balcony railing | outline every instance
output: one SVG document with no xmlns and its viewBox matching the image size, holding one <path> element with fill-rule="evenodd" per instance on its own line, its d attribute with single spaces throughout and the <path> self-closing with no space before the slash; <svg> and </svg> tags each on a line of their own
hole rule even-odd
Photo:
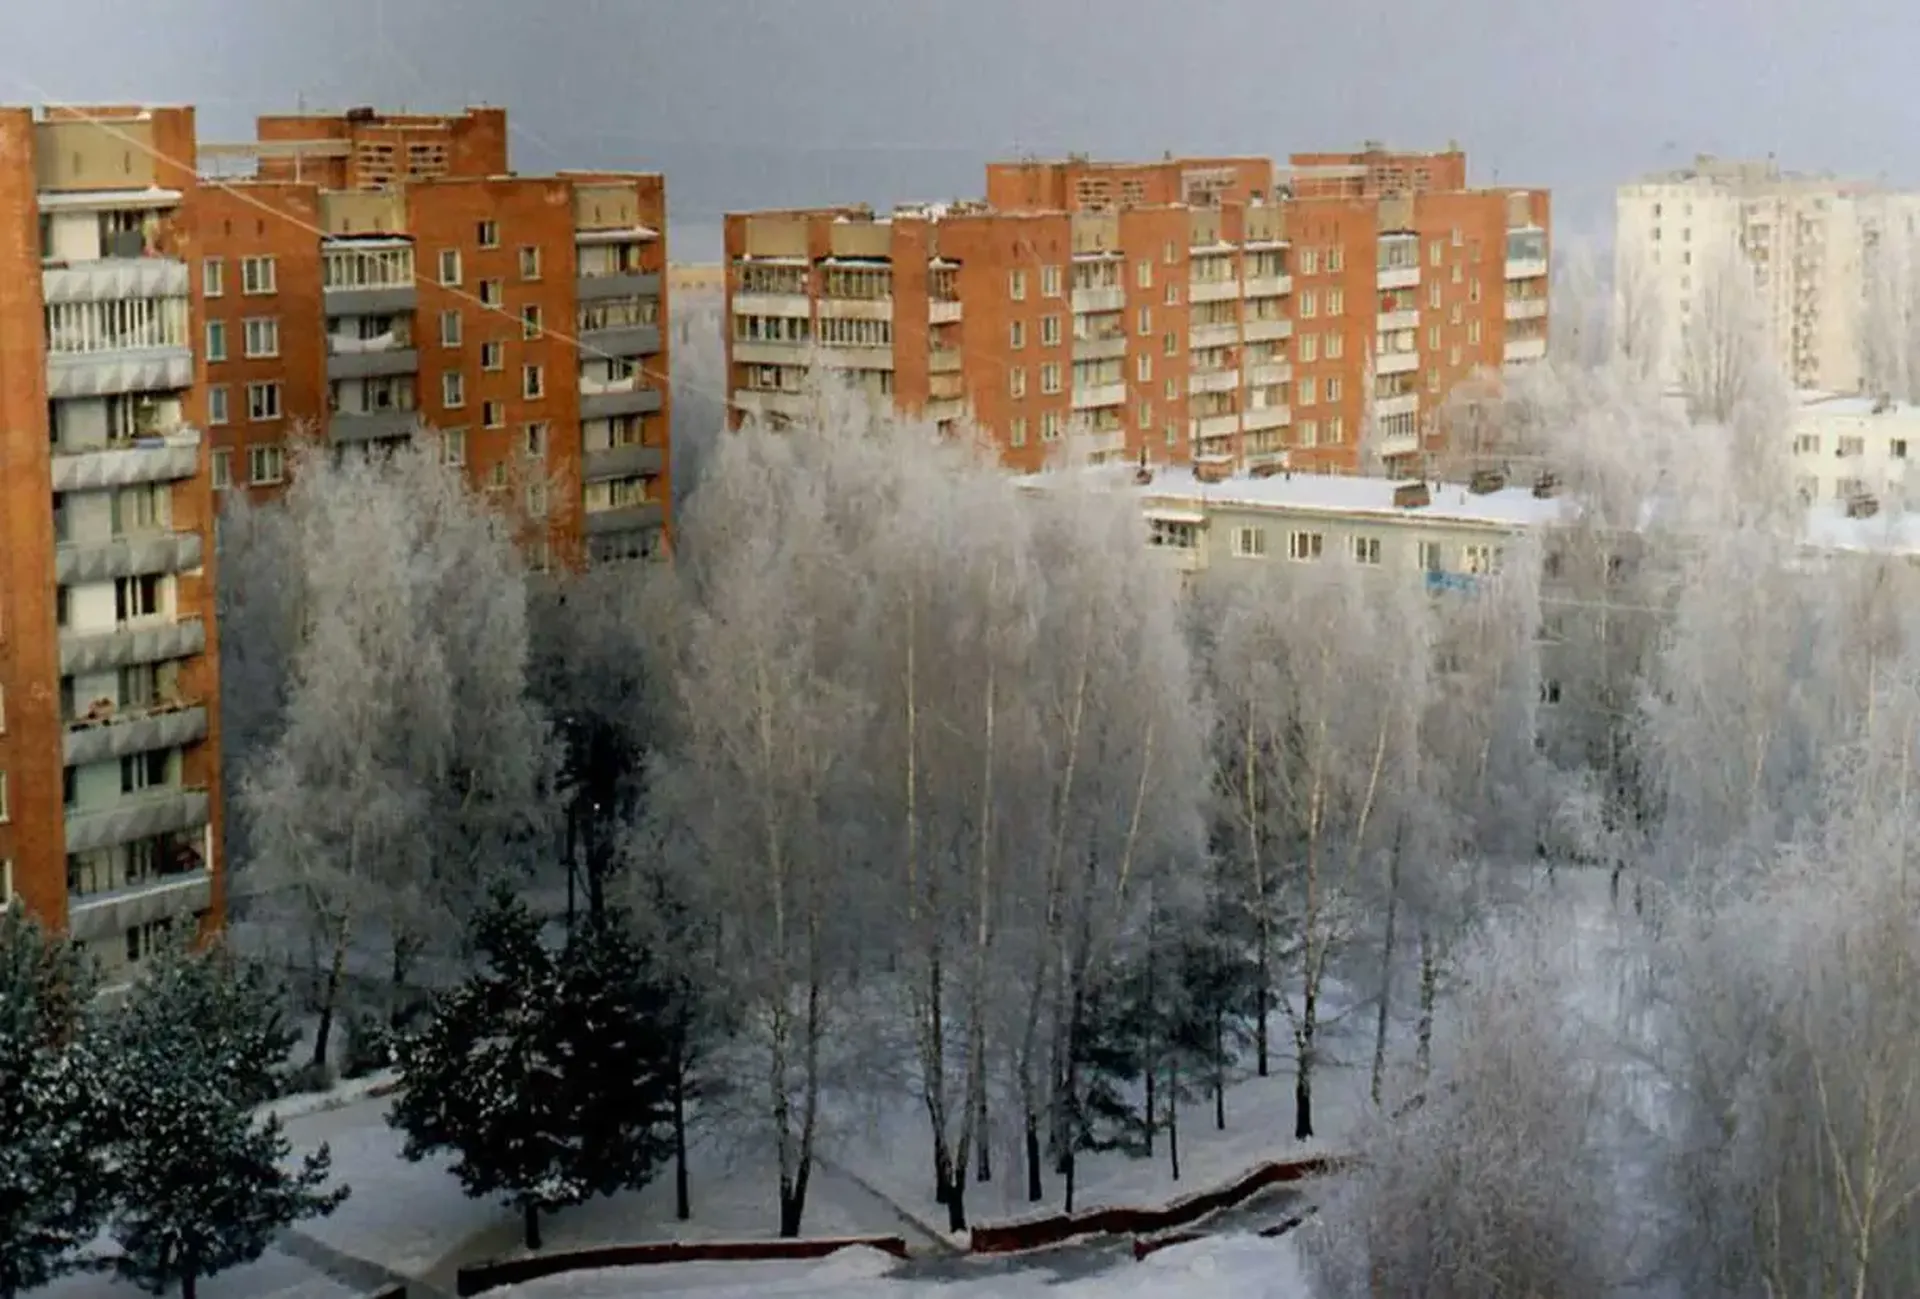
<svg viewBox="0 0 1920 1299">
<path fill-rule="evenodd" d="M 71 855 L 102 850 L 145 839 L 207 826 L 210 814 L 210 796 L 204 788 L 166 787 L 128 796 L 94 809 L 68 809 L 65 818 L 65 851 Z"/>
<path fill-rule="evenodd" d="M 582 419 L 614 418 L 619 416 L 656 413 L 663 408 L 662 396 L 658 389 L 638 387 L 630 381 L 595 391 L 589 389 L 586 382 L 582 380 L 579 412 Z"/>
<path fill-rule="evenodd" d="M 1196 393 L 1229 392 L 1237 391 L 1243 382 L 1239 369 L 1222 369 L 1209 371 L 1196 371 L 1191 374 L 1189 382 L 1190 391 Z"/>
<path fill-rule="evenodd" d="M 660 328 L 656 325 L 644 324 L 583 331 L 580 336 L 581 342 L 589 355 L 617 357 L 651 356 L 659 353 L 661 342 Z"/>
<path fill-rule="evenodd" d="M 1418 264 L 1403 266 L 1384 266 L 1377 269 L 1377 287 L 1382 291 L 1405 288 L 1418 287 L 1421 277 L 1421 272 Z"/>
<path fill-rule="evenodd" d="M 1236 322 L 1190 325 L 1189 346 L 1194 349 L 1229 346 L 1241 340 L 1241 326 L 1237 321 Z"/>
<path fill-rule="evenodd" d="M 1082 410 L 1124 405 L 1126 401 L 1126 385 L 1122 380 L 1108 383 L 1082 385 L 1076 384 L 1072 390 L 1071 403 L 1073 409 Z"/>
<path fill-rule="evenodd" d="M 138 753 L 184 747 L 204 740 L 208 729 L 208 712 L 204 706 L 184 701 L 173 701 L 141 708 L 131 708 L 77 718 L 69 722 L 63 738 L 63 763 L 70 767 L 108 761 Z"/>
<path fill-rule="evenodd" d="M 660 447 L 641 445 L 630 445 L 583 452 L 582 477 L 587 482 L 605 481 L 642 476 L 658 476 L 665 469 L 665 451 Z"/>
<path fill-rule="evenodd" d="M 184 869 L 169 869 L 134 884 L 103 893 L 70 896 L 68 904 L 68 931 L 76 940 L 87 941 L 114 938 L 134 927 L 164 920 L 183 920 L 211 907 L 213 876 L 197 852 L 191 852 L 192 865 Z"/>
<path fill-rule="evenodd" d="M 1293 324 L 1290 318 L 1257 318 L 1249 317 L 1243 324 L 1244 339 L 1249 342 L 1277 341 L 1291 337 L 1293 332 Z"/>
<path fill-rule="evenodd" d="M 190 278 L 188 264 L 176 258 L 143 257 L 110 257 L 97 260 L 62 263 L 43 263 L 42 280 L 43 299 L 48 305 L 113 301 L 127 299 L 149 299 L 186 298 L 190 296 Z"/>
<path fill-rule="evenodd" d="M 1382 333 L 1391 333 L 1418 328 L 1419 322 L 1419 312 L 1417 308 L 1401 310 L 1382 311 L 1377 318 L 1377 330 Z"/>
<path fill-rule="evenodd" d="M 418 371 L 419 353 L 413 346 L 410 330 L 394 329 L 372 338 L 329 336 L 326 372 L 329 380 L 385 377 L 412 374 Z"/>
<path fill-rule="evenodd" d="M 410 437 L 420 422 L 419 412 L 411 407 L 365 410 L 335 410 L 329 414 L 327 429 L 329 441 L 336 445 L 351 445 L 398 440 Z"/>
<path fill-rule="evenodd" d="M 1078 288 L 1071 291 L 1070 310 L 1077 314 L 1090 314 L 1123 310 L 1125 303 L 1125 288 L 1117 285 L 1092 288 Z"/>
<path fill-rule="evenodd" d="M 582 273 L 576 279 L 576 296 L 579 302 L 591 302 L 640 297 L 659 297 L 661 290 L 661 275 L 656 272 L 630 271 L 616 271 L 600 273 Z"/>
<path fill-rule="evenodd" d="M 106 396 L 143 392 L 169 392 L 190 387 L 193 382 L 193 355 L 187 345 L 132 348 L 118 351 L 50 353 L 48 357 L 48 397 L 57 399 Z"/>
<path fill-rule="evenodd" d="M 1242 295 L 1241 282 L 1237 279 L 1194 281 L 1189 284 L 1188 295 L 1190 302 L 1200 303 L 1238 299 Z"/>
<path fill-rule="evenodd" d="M 203 539 L 197 532 L 157 531 L 89 542 L 64 542 L 55 547 L 55 573 L 57 582 L 62 585 L 105 582 L 124 577 L 183 572 L 200 566 L 203 555 Z"/>
<path fill-rule="evenodd" d="M 194 477 L 199 467 L 200 437 L 198 430 L 183 426 L 162 435 L 113 441 L 102 447 L 64 447 L 56 444 L 52 449 L 51 464 L 52 489 L 58 493 L 117 488 L 141 484 L 177 481 Z"/>
<path fill-rule="evenodd" d="M 583 530 L 589 535 L 604 535 L 614 533 L 658 529 L 664 525 L 664 509 L 659 503 L 648 502 L 636 505 L 604 510 L 586 512 L 583 516 Z"/>
<path fill-rule="evenodd" d="M 106 672 L 125 666 L 172 661 L 201 655 L 206 647 L 205 627 L 200 619 L 195 617 L 174 621 L 156 619 L 125 623 L 114 629 L 96 632 L 61 632 L 59 636 L 60 674 L 69 676 Z"/>
<path fill-rule="evenodd" d="M 1375 357 L 1375 373 L 1381 375 L 1392 375 L 1417 371 L 1420 364 L 1419 354 L 1413 350 L 1404 352 L 1382 352 Z"/>
<path fill-rule="evenodd" d="M 1504 318 L 1510 321 L 1520 320 L 1541 319 L 1548 315 L 1549 306 L 1547 298 L 1521 298 L 1509 297 L 1504 303 Z"/>
</svg>

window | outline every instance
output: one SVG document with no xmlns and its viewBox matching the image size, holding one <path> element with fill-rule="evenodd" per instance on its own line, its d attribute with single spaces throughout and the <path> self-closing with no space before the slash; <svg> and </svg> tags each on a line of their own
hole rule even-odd
<svg viewBox="0 0 1920 1299">
<path fill-rule="evenodd" d="M 209 320 L 206 325 L 206 359 L 210 362 L 224 362 L 227 358 L 227 334 L 225 322 L 217 320 Z"/>
<path fill-rule="evenodd" d="M 270 295 L 276 291 L 276 261 L 270 256 L 242 258 L 242 292 L 246 295 Z"/>
<path fill-rule="evenodd" d="M 1009 368 L 1009 396 L 1014 399 L 1022 399 L 1026 394 L 1026 372 L 1024 367 L 1016 366 Z"/>
<path fill-rule="evenodd" d="M 442 373 L 442 405 L 451 408 L 463 407 L 465 403 L 464 386 L 464 376 L 458 371 L 448 371 Z"/>
<path fill-rule="evenodd" d="M 522 279 L 532 281 L 541 279 L 541 250 L 536 246 L 525 246 L 519 250 L 519 272 Z"/>
<path fill-rule="evenodd" d="M 1460 345 L 1454 344 L 1449 349 L 1449 365 L 1457 367 L 1461 364 L 1462 352 Z"/>
<path fill-rule="evenodd" d="M 1799 434 L 1794 437 L 1793 449 L 1796 454 L 1819 454 L 1822 438 L 1817 434 Z"/>
<path fill-rule="evenodd" d="M 1061 324 L 1059 315 L 1049 315 L 1042 318 L 1041 323 L 1041 340 L 1043 346 L 1058 346 L 1061 341 Z"/>
<path fill-rule="evenodd" d="M 1336 317 L 1342 315 L 1344 310 L 1344 291 L 1339 288 L 1329 288 L 1326 293 L 1325 315 L 1329 317 Z"/>
<path fill-rule="evenodd" d="M 1442 265 L 1444 254 L 1444 246 L 1441 240 L 1432 240 L 1429 246 L 1429 258 L 1431 266 L 1438 267 Z"/>
<path fill-rule="evenodd" d="M 248 416 L 250 421 L 259 422 L 276 420 L 281 417 L 281 390 L 278 382 L 262 382 L 247 384 Z"/>
<path fill-rule="evenodd" d="M 543 330 L 543 322 L 541 308 L 537 305 L 529 304 L 522 308 L 521 315 L 524 342 L 539 339 Z"/>
<path fill-rule="evenodd" d="M 224 295 L 224 260 L 220 258 L 208 258 L 203 261 L 203 293 L 205 297 L 216 298 Z"/>
<path fill-rule="evenodd" d="M 5 771 L 0 771 L 0 824 L 8 823 L 10 816 L 7 794 L 7 777 Z M 9 862 L 9 877 L 7 881 L 10 893 L 11 884 L 10 873 L 11 865 Z"/>
<path fill-rule="evenodd" d="M 1344 354 L 1344 335 L 1337 332 L 1329 332 L 1325 338 L 1324 355 L 1329 360 L 1337 360 L 1342 358 Z"/>
<path fill-rule="evenodd" d="M 1177 424 L 1168 422 L 1163 425 L 1163 439 L 1166 446 L 1173 449 L 1178 446 L 1179 436 Z"/>
<path fill-rule="evenodd" d="M 499 247 L 499 233 L 497 221 L 488 219 L 477 222 L 476 229 L 476 244 L 483 249 L 490 249 Z"/>
<path fill-rule="evenodd" d="M 498 372 L 504 370 L 504 344 L 498 341 L 483 342 L 480 349 L 481 367 L 483 371 Z"/>
<path fill-rule="evenodd" d="M 1138 407 L 1136 423 L 1138 427 L 1144 430 L 1150 428 L 1153 421 L 1151 402 L 1141 402 Z"/>
<path fill-rule="evenodd" d="M 1889 447 L 1891 457 L 1895 459 L 1907 459 L 1907 441 L 1903 439 L 1891 439 Z"/>
<path fill-rule="evenodd" d="M 536 482 L 528 485 L 526 492 L 526 509 L 529 517 L 537 519 L 545 517 L 548 509 L 547 484 Z"/>
<path fill-rule="evenodd" d="M 544 367 L 538 364 L 525 364 L 523 368 L 523 398 L 527 400 L 537 400 L 544 397 Z"/>
<path fill-rule="evenodd" d="M 1028 436 L 1028 424 L 1025 417 L 1016 417 L 1010 422 L 1009 431 L 1009 437 L 1010 445 L 1015 448 L 1021 448 L 1026 445 Z"/>
<path fill-rule="evenodd" d="M 1024 301 L 1026 297 L 1026 277 L 1024 269 L 1014 269 L 1009 272 L 1009 279 L 1008 296 L 1015 301 Z"/>
<path fill-rule="evenodd" d="M 1179 285 L 1176 280 L 1170 279 L 1164 286 L 1163 303 L 1168 306 L 1177 306 L 1180 300 Z"/>
<path fill-rule="evenodd" d="M 1152 287 L 1153 279 L 1153 265 L 1151 261 L 1143 259 L 1136 264 L 1136 286 L 1143 289 Z"/>
<path fill-rule="evenodd" d="M 0 686 L 0 734 L 4 734 L 6 730 L 5 697 L 4 690 L 4 686 Z"/>
<path fill-rule="evenodd" d="M 1437 351 L 1441 346 L 1441 328 L 1438 324 L 1429 326 L 1428 330 L 1427 343 L 1428 350 Z"/>
<path fill-rule="evenodd" d="M 231 470 L 232 453 L 230 449 L 221 448 L 213 450 L 211 456 L 210 467 L 212 488 L 217 491 L 229 490 L 232 485 Z"/>
<path fill-rule="evenodd" d="M 1352 539 L 1352 554 L 1357 563 L 1370 566 L 1378 566 L 1381 562 L 1381 543 L 1378 537 L 1359 536 Z"/>
<path fill-rule="evenodd" d="M 503 285 L 499 279 L 482 279 L 478 285 L 478 295 L 481 305 L 489 307 L 500 307 L 503 301 Z"/>
<path fill-rule="evenodd" d="M 1151 356 L 1143 353 L 1136 357 L 1136 380 L 1140 382 L 1149 382 L 1152 377 L 1152 365 Z"/>
<path fill-rule="evenodd" d="M 1422 572 L 1437 573 L 1443 571 L 1440 545 L 1436 542 L 1428 541 L 1418 542 L 1417 565 Z"/>
<path fill-rule="evenodd" d="M 1058 412 L 1048 411 L 1042 415 L 1042 440 L 1047 443 L 1058 442 L 1060 435 L 1060 418 Z"/>
<path fill-rule="evenodd" d="M 439 334 L 441 346 L 448 348 L 458 348 L 463 342 L 462 321 L 459 311 L 445 310 L 439 314 Z"/>
<path fill-rule="evenodd" d="M 11 860 L 0 860 L 0 906 L 9 905 L 13 896 L 13 864 Z M 4 805 L 4 774 L 0 772 L 0 821 L 4 821 L 6 817 Z"/>
<path fill-rule="evenodd" d="M 1326 426 L 1326 441 L 1330 444 L 1341 444 L 1344 440 L 1344 417 L 1336 415 L 1328 419 Z"/>
<path fill-rule="evenodd" d="M 1837 453 L 1838 457 L 1857 457 L 1864 454 L 1864 437 L 1854 435 L 1852 436 L 1841 436 L 1838 440 Z"/>
<path fill-rule="evenodd" d="M 1482 340 L 1482 321 L 1475 319 L 1468 322 L 1468 345 L 1479 345 Z"/>
<path fill-rule="evenodd" d="M 1177 400 L 1180 394 L 1179 376 L 1169 376 L 1163 382 L 1163 394 L 1166 400 L 1171 401 Z"/>
<path fill-rule="evenodd" d="M 528 424 L 525 429 L 524 456 L 530 460 L 544 460 L 546 453 L 549 425 L 543 421 Z"/>
<path fill-rule="evenodd" d="M 1312 275 L 1318 272 L 1318 250 L 1314 248 L 1302 248 L 1299 254 L 1299 270 L 1302 275 Z"/>
<path fill-rule="evenodd" d="M 456 249 L 444 249 L 439 253 L 438 280 L 444 286 L 459 286 L 462 282 L 462 268 L 460 251 Z"/>
<path fill-rule="evenodd" d="M 136 963 L 159 952 L 168 942 L 171 929 L 171 920 L 162 919 L 132 926 L 125 931 L 126 956 L 128 963 Z"/>
<path fill-rule="evenodd" d="M 1468 545 L 1463 548 L 1464 567 L 1467 573 L 1475 575 L 1490 575 L 1498 572 L 1501 558 L 1500 548 L 1484 545 Z"/>
<path fill-rule="evenodd" d="M 1439 309 L 1442 305 L 1442 287 L 1439 283 L 1435 282 L 1429 285 L 1428 296 L 1428 305 L 1430 309 Z"/>
<path fill-rule="evenodd" d="M 1326 254 L 1326 268 L 1329 274 L 1340 272 L 1343 268 L 1343 250 L 1337 245 L 1328 248 Z"/>
<path fill-rule="evenodd" d="M 1152 331 L 1152 325 L 1151 308 L 1141 306 L 1138 310 L 1137 321 L 1137 331 L 1140 336 L 1149 336 Z"/>
<path fill-rule="evenodd" d="M 1288 556 L 1292 561 L 1317 561 L 1323 553 L 1324 535 L 1318 532 L 1296 531 L 1289 534 Z"/>
<path fill-rule="evenodd" d="M 1257 527 L 1240 527 L 1234 529 L 1231 534 L 1232 552 L 1236 557 L 1255 558 L 1264 558 L 1267 553 L 1265 529 Z"/>
<path fill-rule="evenodd" d="M 1469 282 L 1469 301 L 1472 303 L 1477 303 L 1481 301 L 1482 292 L 1481 285 L 1481 281 L 1476 277 Z"/>
<path fill-rule="evenodd" d="M 1061 368 L 1057 362 L 1046 362 L 1040 367 L 1041 389 L 1044 394 L 1058 394 L 1061 390 Z"/>
<path fill-rule="evenodd" d="M 1302 364 L 1312 363 L 1318 359 L 1319 339 L 1318 335 L 1312 334 L 1302 334 L 1297 341 L 1297 360 Z"/>
<path fill-rule="evenodd" d="M 1562 699 L 1562 688 L 1559 680 L 1545 679 L 1541 683 L 1539 695 L 1541 704 L 1552 705 L 1558 705 Z"/>
<path fill-rule="evenodd" d="M 463 466 L 466 462 L 466 433 L 464 429 L 446 430 L 442 435 L 442 455 L 443 463 L 449 466 Z"/>
<path fill-rule="evenodd" d="M 276 444 L 253 445 L 247 449 L 250 484 L 257 486 L 276 484 L 283 480 L 283 449 Z"/>
<path fill-rule="evenodd" d="M 1298 404 L 1303 407 L 1311 407 L 1316 404 L 1318 397 L 1318 385 L 1315 376 L 1308 375 L 1300 378 L 1297 382 Z"/>
<path fill-rule="evenodd" d="M 244 353 L 249 358 L 269 358 L 279 356 L 278 319 L 273 317 L 248 318 L 244 323 Z"/>
<path fill-rule="evenodd" d="M 1163 354 L 1169 356 L 1176 356 L 1178 349 L 1178 339 L 1175 333 L 1169 332 L 1163 335 Z"/>
<path fill-rule="evenodd" d="M 483 426 L 490 429 L 505 427 L 505 403 L 495 400 L 483 400 L 481 413 Z"/>
<path fill-rule="evenodd" d="M 1024 349 L 1025 343 L 1025 321 L 1016 320 L 1009 323 L 1009 344 L 1011 349 L 1016 350 Z"/>
<path fill-rule="evenodd" d="M 140 754 L 124 756 L 120 760 L 122 794 L 130 794 L 145 789 L 165 785 L 167 778 L 168 755 L 165 751 L 155 750 Z"/>
<path fill-rule="evenodd" d="M 492 465 L 488 475 L 487 490 L 491 493 L 503 492 L 508 485 L 508 465 L 504 460 Z"/>
<path fill-rule="evenodd" d="M 1324 388 L 1325 400 L 1329 403 L 1335 403 L 1341 400 L 1342 394 L 1342 379 L 1338 376 L 1330 376 L 1325 379 Z"/>
<path fill-rule="evenodd" d="M 229 404 L 229 389 L 223 385 L 208 388 L 208 422 L 213 425 L 226 425 L 230 420 Z"/>
<path fill-rule="evenodd" d="M 1163 264 L 1170 266 L 1176 265 L 1178 261 L 1178 251 L 1177 246 L 1172 240 L 1163 244 Z"/>
<path fill-rule="evenodd" d="M 161 611 L 160 578 L 156 575 L 118 579 L 115 584 L 116 619 L 121 622 L 158 615 Z"/>
<path fill-rule="evenodd" d="M 1054 298 L 1062 296 L 1063 286 L 1062 268 L 1058 265 L 1047 265 L 1042 267 L 1041 280 L 1041 292 L 1043 297 Z"/>
</svg>

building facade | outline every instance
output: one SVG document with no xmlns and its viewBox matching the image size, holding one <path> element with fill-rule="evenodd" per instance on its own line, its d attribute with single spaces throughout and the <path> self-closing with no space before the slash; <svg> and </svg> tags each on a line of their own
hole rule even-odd
<svg viewBox="0 0 1920 1299">
<path fill-rule="evenodd" d="M 121 983 L 172 927 L 218 924 L 223 903 L 211 461 L 205 442 L 205 366 L 195 347 L 205 326 L 194 210 L 199 197 L 192 109 L 110 107 L 0 112 L 0 530 L 0 894 L 16 897 L 47 923 L 65 927 L 100 960 L 108 984 Z"/>
<path fill-rule="evenodd" d="M 736 422 L 754 414 L 778 423 L 805 417 L 823 372 L 905 412 L 950 426 L 967 417 L 988 433 L 1012 468 L 1034 468 L 1061 455 L 1338 473 L 1418 465 L 1439 434 L 1437 416 L 1446 394 L 1464 377 L 1545 356 L 1549 199 L 1542 191 L 1466 190 L 1463 154 L 1407 155 L 1371 148 L 1355 155 L 1297 155 L 1288 169 L 1261 158 L 1194 158 L 1135 164 L 1073 160 L 990 164 L 982 201 L 901 207 L 882 217 L 863 207 L 732 214 L 726 219 L 728 365 Z"/>
<path fill-rule="evenodd" d="M 1885 397 L 1869 397 L 1803 392 L 1792 425 L 1792 467 L 1795 491 L 1802 503 L 1845 502 L 1869 495 L 1891 504 L 1906 501 L 1909 461 L 1920 452 L 1920 407 Z"/>
<path fill-rule="evenodd" d="M 208 148 L 227 175 L 202 186 L 193 214 L 201 251 L 194 269 L 207 303 L 204 340 L 214 488 L 272 495 L 285 483 L 291 444 L 305 432 L 338 449 L 371 448 L 423 434 L 437 439 L 443 457 L 521 516 L 534 564 L 610 561 L 659 554 L 670 522 L 669 376 L 664 183 L 654 174 L 565 173 L 537 178 L 509 174 L 504 112 L 477 108 L 453 117 L 385 116 L 361 109 L 340 116 L 262 117 L 255 141 Z"/>
<path fill-rule="evenodd" d="M 1730 265 L 1750 281 L 1772 352 L 1782 370 L 1796 386 L 1839 392 L 1859 392 L 1868 381 L 1866 321 L 1875 247 L 1897 227 L 1910 231 L 1920 208 L 1920 194 L 1894 192 L 1862 182 L 1784 172 L 1773 161 L 1725 160 L 1702 156 L 1690 167 L 1649 175 L 1618 189 L 1616 204 L 1616 287 L 1624 314 L 1656 360 L 1658 376 L 1671 388 L 1687 387 L 1689 340 L 1697 330 L 1712 329 L 1714 279 Z"/>
</svg>

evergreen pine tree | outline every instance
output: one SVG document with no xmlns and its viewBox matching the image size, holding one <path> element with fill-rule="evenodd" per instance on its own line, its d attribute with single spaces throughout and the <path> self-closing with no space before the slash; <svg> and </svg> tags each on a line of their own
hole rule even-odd
<svg viewBox="0 0 1920 1299">
<path fill-rule="evenodd" d="M 255 971 L 241 969 L 221 948 L 192 953 L 180 947 L 158 955 L 111 1022 L 106 1041 L 106 1128 L 116 1203 L 110 1226 L 122 1252 L 113 1265 L 122 1276 L 157 1295 L 178 1282 L 186 1299 L 193 1299 L 199 1279 L 258 1258 L 282 1229 L 301 1219 L 329 1214 L 347 1197 L 347 1187 L 326 1190 L 331 1160 L 325 1146 L 291 1170 L 284 1164 L 291 1148 L 277 1119 L 255 1117 L 255 1108 L 275 1093 L 274 1073 L 293 1043 L 274 992 Z"/>
<path fill-rule="evenodd" d="M 81 1251 L 95 1238 L 110 1203 L 100 1132 L 97 1024 L 91 1004 L 96 986 L 94 972 L 75 943 L 43 930 L 15 900 L 0 913 L 0 1299 L 9 1299 L 89 1264 Z"/>
<path fill-rule="evenodd" d="M 406 1136 L 405 1154 L 415 1161 L 438 1149 L 454 1152 L 453 1172 L 469 1196 L 501 1195 L 524 1215 L 528 1248 L 540 1247 L 539 1214 L 647 1182 L 665 1146 L 656 1130 L 667 1114 L 666 1037 L 659 1021 L 667 1000 L 612 912 L 589 917 L 557 959 L 542 942 L 540 921 L 511 893 L 499 890 L 474 925 L 473 944 L 484 965 L 469 981 L 436 999 L 428 1023 L 399 1048 L 404 1086 L 388 1120 Z"/>
</svg>

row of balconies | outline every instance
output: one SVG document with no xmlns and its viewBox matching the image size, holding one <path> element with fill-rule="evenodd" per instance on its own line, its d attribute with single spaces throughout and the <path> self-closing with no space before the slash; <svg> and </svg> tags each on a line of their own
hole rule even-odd
<svg viewBox="0 0 1920 1299">
<path fill-rule="evenodd" d="M 184 701 L 119 711 L 99 718 L 82 718 L 69 722 L 63 736 L 63 764 L 70 767 L 109 761 L 134 754 L 186 746 L 204 741 L 208 732 L 208 710 L 202 705 Z"/>
<path fill-rule="evenodd" d="M 63 542 L 55 546 L 55 581 L 64 586 L 111 581 L 127 577 L 190 571 L 200 566 L 203 556 L 203 539 L 197 531 L 155 531 L 87 542 Z"/>
<path fill-rule="evenodd" d="M 197 472 L 200 453 L 200 437 L 197 429 L 183 428 L 149 438 L 140 438 L 95 448 L 53 446 L 51 460 L 52 488 L 56 493 L 111 489 L 141 484 L 177 481 L 192 478 Z"/>
</svg>

